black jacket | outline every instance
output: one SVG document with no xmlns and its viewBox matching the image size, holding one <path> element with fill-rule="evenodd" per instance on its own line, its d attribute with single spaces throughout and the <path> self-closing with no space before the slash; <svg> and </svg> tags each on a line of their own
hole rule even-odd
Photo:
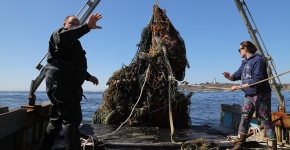
<svg viewBox="0 0 290 150">
<path fill-rule="evenodd" d="M 82 72 L 86 72 L 87 76 L 86 81 L 90 76 L 90 75 L 87 71 L 87 61 L 85 56 L 86 52 L 84 51 L 80 42 L 81 41 L 77 40 L 90 31 L 90 28 L 86 25 L 88 24 L 82 24 L 84 25 L 75 26 L 68 30 L 69 29 L 62 28 L 58 29 L 54 32 L 53 33 L 50 38 L 48 52 L 47 62 L 54 66 L 56 66 L 62 69 L 64 69 Z"/>
</svg>

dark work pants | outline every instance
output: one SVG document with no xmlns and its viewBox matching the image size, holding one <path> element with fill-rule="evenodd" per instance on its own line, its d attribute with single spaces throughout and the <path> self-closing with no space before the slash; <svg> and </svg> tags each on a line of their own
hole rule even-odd
<svg viewBox="0 0 290 150">
<path fill-rule="evenodd" d="M 63 128 L 64 132 L 64 136 L 66 143 L 66 150 L 80 150 L 81 146 L 80 145 L 80 134 L 78 128 L 80 124 L 82 119 L 82 115 L 80 102 L 82 97 L 83 91 L 81 87 L 86 77 L 86 73 L 72 71 L 59 69 L 58 67 L 50 66 L 46 68 L 46 90 L 47 94 L 50 99 L 52 106 L 50 116 L 50 120 L 45 132 L 43 144 L 41 147 L 41 150 L 50 150 L 53 146 L 55 140 L 62 128 Z"/>
</svg>

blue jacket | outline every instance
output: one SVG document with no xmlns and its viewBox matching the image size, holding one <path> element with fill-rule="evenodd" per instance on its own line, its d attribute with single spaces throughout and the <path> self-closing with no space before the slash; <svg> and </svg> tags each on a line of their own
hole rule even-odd
<svg viewBox="0 0 290 150">
<path fill-rule="evenodd" d="M 233 76 L 235 81 L 237 80 L 241 80 L 242 82 L 242 84 L 252 84 L 257 82 L 268 78 L 267 69 L 267 65 L 265 60 L 262 55 L 258 53 L 255 53 L 253 54 L 241 64 L 240 68 L 231 76 Z M 249 87 L 251 88 L 244 88 L 243 91 L 244 91 L 246 95 L 251 95 L 255 94 L 266 93 L 271 92 L 271 88 L 268 81 L 267 81 L 251 86 Z"/>
</svg>

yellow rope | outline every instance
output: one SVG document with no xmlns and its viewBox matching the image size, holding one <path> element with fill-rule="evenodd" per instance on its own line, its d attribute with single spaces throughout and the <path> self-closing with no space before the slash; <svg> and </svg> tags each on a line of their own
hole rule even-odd
<svg viewBox="0 0 290 150">
<path fill-rule="evenodd" d="M 173 120 L 172 113 L 171 98 L 171 91 L 170 93 L 171 89 L 171 80 L 169 77 L 169 87 L 168 92 L 169 90 L 168 94 L 169 104 L 169 117 L 171 132 L 171 142 L 175 144 L 182 144 L 182 142 L 175 142 L 173 139 L 174 129 Z"/>
</svg>

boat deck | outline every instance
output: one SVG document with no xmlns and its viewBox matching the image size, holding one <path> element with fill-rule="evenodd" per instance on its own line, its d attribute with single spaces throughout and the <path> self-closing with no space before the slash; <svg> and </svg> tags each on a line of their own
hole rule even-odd
<svg viewBox="0 0 290 150">
<path fill-rule="evenodd" d="M 83 124 L 80 128 L 81 134 L 86 135 L 90 135 L 94 137 L 103 137 L 103 140 L 96 149 L 104 149 L 113 150 L 117 149 L 136 150 L 174 150 L 181 149 L 181 145 L 172 143 L 170 136 L 170 128 L 148 127 L 131 127 L 123 126 L 116 132 L 114 132 L 119 126 L 114 125 L 92 124 Z M 232 129 L 216 125 L 211 126 L 207 125 L 203 125 L 201 126 L 191 126 L 184 128 L 175 128 L 173 140 L 176 142 L 188 142 L 199 138 L 203 138 L 208 144 L 211 142 L 218 144 L 220 150 L 224 150 L 227 148 L 233 147 L 233 145 L 230 141 L 226 141 L 228 136 L 237 135 L 237 131 L 232 130 Z M 256 142 L 247 142 L 246 146 L 249 149 L 257 149 L 261 150 L 266 148 L 266 143 Z M 55 143 L 54 150 L 63 149 L 64 145 L 64 140 L 62 139 Z M 279 150 L 290 149 L 290 148 L 283 148 L 279 148 Z M 86 149 L 91 149 L 91 146 L 86 146 Z M 111 135 L 105 136 L 107 134 Z M 115 133 L 109 134 L 113 132 Z"/>
</svg>

